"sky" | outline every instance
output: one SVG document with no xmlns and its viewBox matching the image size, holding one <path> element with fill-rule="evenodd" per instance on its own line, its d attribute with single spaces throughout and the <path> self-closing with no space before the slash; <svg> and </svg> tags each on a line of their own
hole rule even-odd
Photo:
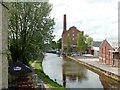
<svg viewBox="0 0 120 90">
<path fill-rule="evenodd" d="M 117 39 L 118 37 L 118 3 L 120 0 L 49 0 L 50 3 L 53 4 L 53 8 L 50 15 L 55 19 L 55 24 L 53 33 L 55 36 L 55 41 L 62 37 L 61 36 L 63 29 L 63 15 L 66 14 L 67 18 L 67 31 L 70 27 L 74 26 L 77 27 L 78 30 L 83 31 L 84 31 L 84 34 L 86 34 L 93 38 L 94 41 L 100 41 L 108 38 L 111 39 Z"/>
</svg>

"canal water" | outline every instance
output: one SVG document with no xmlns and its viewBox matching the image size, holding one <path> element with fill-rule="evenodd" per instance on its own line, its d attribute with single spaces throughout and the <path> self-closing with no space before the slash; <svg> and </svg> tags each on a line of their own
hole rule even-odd
<svg viewBox="0 0 120 90">
<path fill-rule="evenodd" d="M 84 66 L 74 61 L 70 60 L 68 60 L 59 56 L 55 54 L 47 53 L 44 59 L 42 64 L 44 72 L 52 79 L 58 83 L 66 87 L 67 88 L 110 88 L 108 89 L 113 88 L 119 88 L 120 90 L 120 84 L 116 81 L 114 80 L 99 74 L 95 73 L 95 72 L 88 69 Z"/>
</svg>

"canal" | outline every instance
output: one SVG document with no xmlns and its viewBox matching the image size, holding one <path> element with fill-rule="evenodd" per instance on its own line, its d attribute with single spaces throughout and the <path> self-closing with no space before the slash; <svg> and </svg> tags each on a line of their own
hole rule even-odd
<svg viewBox="0 0 120 90">
<path fill-rule="evenodd" d="M 120 84 L 116 81 L 102 75 L 95 73 L 95 72 L 88 69 L 84 66 L 74 61 L 70 60 L 68 60 L 59 56 L 55 54 L 47 53 L 44 59 L 42 64 L 44 72 L 52 79 L 58 83 L 66 87 L 67 88 L 110 88 L 108 89 L 113 88 L 120 88 Z"/>
</svg>

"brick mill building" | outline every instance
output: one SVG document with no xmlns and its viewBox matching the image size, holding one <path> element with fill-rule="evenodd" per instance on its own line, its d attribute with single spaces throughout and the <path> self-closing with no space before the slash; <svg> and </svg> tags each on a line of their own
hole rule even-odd
<svg viewBox="0 0 120 90">
<path fill-rule="evenodd" d="M 77 46 L 76 48 L 77 44 L 77 34 L 80 32 L 84 33 L 82 32 L 84 31 L 80 31 L 74 26 L 70 27 L 67 31 L 66 24 L 66 15 L 64 15 L 63 20 L 63 27 L 62 40 L 62 53 L 65 53 L 67 48 L 67 42 L 69 37 L 70 41 L 71 46 L 70 44 L 72 52 L 77 52 Z"/>
<path fill-rule="evenodd" d="M 118 41 L 116 40 L 104 40 L 100 46 L 99 48 L 100 50 L 100 54 L 99 61 L 102 63 L 113 66 L 120 67 L 120 47 L 118 47 Z"/>
</svg>

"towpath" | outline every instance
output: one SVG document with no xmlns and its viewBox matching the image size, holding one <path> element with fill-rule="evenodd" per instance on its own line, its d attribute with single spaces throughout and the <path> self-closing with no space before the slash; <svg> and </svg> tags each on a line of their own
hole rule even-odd
<svg viewBox="0 0 120 90">
<path fill-rule="evenodd" d="M 70 57 L 68 58 L 74 59 L 74 60 L 83 64 L 86 64 L 99 69 L 109 74 L 112 74 L 119 77 L 120 79 L 120 68 L 111 66 L 109 65 L 103 64 L 99 62 L 99 58 L 87 57 L 82 57 L 79 56 L 75 57 Z"/>
</svg>

